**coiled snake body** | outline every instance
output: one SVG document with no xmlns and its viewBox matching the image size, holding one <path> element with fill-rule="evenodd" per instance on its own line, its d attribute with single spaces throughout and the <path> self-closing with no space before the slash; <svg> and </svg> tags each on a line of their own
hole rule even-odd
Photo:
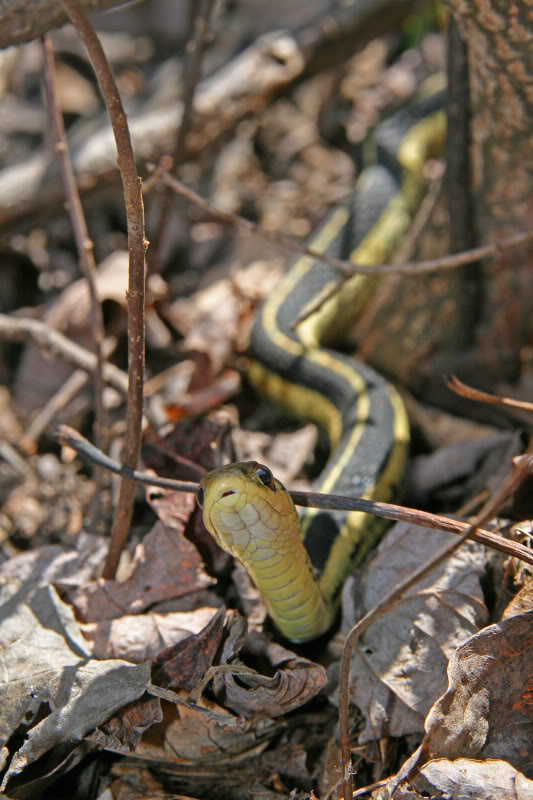
<svg viewBox="0 0 533 800">
<path fill-rule="evenodd" d="M 252 364 L 249 377 L 258 389 L 300 416 L 313 419 L 327 431 L 332 454 L 315 490 L 388 501 L 394 498 L 402 477 L 408 449 L 408 424 L 403 404 L 395 389 L 374 370 L 326 347 L 358 312 L 375 287 L 376 279 L 358 274 L 345 283 L 344 289 L 294 330 L 290 326 L 307 307 L 334 287 L 339 276 L 331 266 L 304 256 L 296 261 L 259 313 L 252 337 Z M 300 521 L 288 493 L 266 467 L 253 462 L 233 464 L 206 475 L 201 484 L 197 498 L 203 507 L 204 523 L 221 546 L 242 562 L 263 595 L 274 623 L 285 637 L 298 643 L 322 634 L 333 622 L 343 581 L 372 548 L 383 531 L 384 521 L 358 512 L 329 512 L 309 510 Z M 334 209 L 310 242 L 311 248 L 341 257 L 347 254 L 352 263 L 377 264 L 388 260 L 406 232 L 424 191 L 423 165 L 436 141 L 442 144 L 445 133 L 442 92 L 436 92 L 382 123 L 375 132 L 381 163 L 362 171 L 349 203 Z"/>
</svg>

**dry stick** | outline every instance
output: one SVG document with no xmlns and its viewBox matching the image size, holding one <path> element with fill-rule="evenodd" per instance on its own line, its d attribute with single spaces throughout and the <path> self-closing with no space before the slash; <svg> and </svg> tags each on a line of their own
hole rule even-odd
<svg viewBox="0 0 533 800">
<path fill-rule="evenodd" d="M 145 333 L 144 313 L 145 293 L 145 253 L 144 214 L 141 185 L 137 171 L 126 117 L 115 81 L 100 42 L 91 24 L 75 0 L 63 0 L 65 9 L 84 44 L 96 75 L 109 114 L 117 149 L 117 159 L 122 181 L 127 219 L 129 260 L 128 301 L 128 395 L 124 457 L 124 465 L 135 470 L 140 453 L 143 400 Z M 122 550 L 127 538 L 132 515 L 136 484 L 131 481 L 122 479 L 117 507 L 112 528 L 110 546 L 102 577 L 109 579 L 114 578 Z"/>
<path fill-rule="evenodd" d="M 533 231 L 515 234 L 500 241 L 455 254 L 447 255 L 439 258 L 416 262 L 408 262 L 400 265 L 393 263 L 371 265 L 365 264 L 355 264 L 326 254 L 306 246 L 298 239 L 289 235 L 264 229 L 259 225 L 237 215 L 222 211 L 160 167 L 147 165 L 154 178 L 158 178 L 178 193 L 202 209 L 213 218 L 233 226 L 250 235 L 256 235 L 275 244 L 293 254 L 310 257 L 327 264 L 338 270 L 342 276 L 321 303 L 333 296 L 346 281 L 358 274 L 376 275 L 397 274 L 416 275 L 444 269 L 454 269 L 481 259 L 494 256 L 501 251 L 513 249 L 533 239 Z"/>
<path fill-rule="evenodd" d="M 451 375 L 446 381 L 447 386 L 457 394 L 466 398 L 476 401 L 494 405 L 499 405 L 533 412 L 533 403 L 500 396 L 485 392 L 471 387 L 457 378 L 455 375 Z"/>
<path fill-rule="evenodd" d="M 458 535 L 462 535 L 470 531 L 470 524 L 459 520 L 388 503 L 336 495 L 293 491 L 289 493 L 296 505 L 332 510 L 361 511 L 374 514 L 383 518 L 415 524 L 431 529 L 438 529 Z M 157 486 L 175 491 L 196 492 L 198 484 L 164 478 L 123 467 L 99 450 L 75 430 L 64 424 L 58 427 L 57 437 L 61 443 L 74 449 L 83 459 L 96 462 L 116 474 L 138 481 L 143 484 Z M 533 565 L 533 552 L 519 543 L 486 530 L 479 529 L 471 538 L 481 544 Z"/>
<path fill-rule="evenodd" d="M 20 444 L 27 452 L 32 453 L 36 452 L 36 442 L 57 414 L 73 400 L 89 382 L 90 374 L 83 370 L 78 369 L 71 375 L 59 389 L 46 403 L 33 419 L 25 432 Z M 110 339 L 104 342 L 103 358 L 108 358 L 115 345 L 114 340 Z M 124 372 L 123 379 L 124 394 L 127 394 L 127 376 Z"/>
<path fill-rule="evenodd" d="M 59 358 L 93 375 L 96 368 L 96 356 L 85 348 L 69 339 L 61 333 L 40 321 L 26 318 L 20 319 L 6 315 L 0 313 L 0 339 L 19 342 L 32 341 L 50 356 Z M 128 390 L 128 375 L 113 364 L 105 362 L 103 374 L 105 381 L 122 394 L 126 395 Z"/>
<path fill-rule="evenodd" d="M 173 157 L 173 172 L 175 173 L 185 158 L 186 150 L 186 139 L 190 130 L 196 88 L 201 77 L 201 65 L 208 32 L 210 19 L 214 5 L 214 0 L 201 0 L 198 4 L 198 8 L 194 15 L 191 26 L 193 31 L 187 46 L 188 56 L 185 63 L 183 78 L 183 106 L 181 123 L 179 127 L 176 139 Z M 172 201 L 172 190 L 167 186 L 162 197 L 159 219 L 152 246 L 151 264 L 155 265 L 156 270 L 160 264 L 162 243 L 168 223 Z"/>
<path fill-rule="evenodd" d="M 62 115 L 57 103 L 57 85 L 53 46 L 49 36 L 45 35 L 42 40 L 45 86 L 48 107 L 54 133 L 55 145 L 60 164 L 70 218 L 73 229 L 81 267 L 87 281 L 91 310 L 90 314 L 93 340 L 96 359 L 96 368 L 94 372 L 94 401 L 95 411 L 94 434 L 97 445 L 105 452 L 107 452 L 108 428 L 103 399 L 104 381 L 103 375 L 104 363 L 103 345 L 105 335 L 102 309 L 96 287 L 97 273 L 93 249 L 93 243 L 89 236 L 68 148 Z M 94 474 L 95 486 L 95 497 L 99 498 L 102 486 L 103 472 L 98 468 Z M 96 517 L 98 511 L 98 501 L 93 511 Z"/>
<path fill-rule="evenodd" d="M 341 662 L 339 680 L 339 723 L 342 758 L 343 792 L 344 800 L 352 800 L 351 750 L 349 731 L 349 679 L 354 647 L 361 635 L 380 617 L 397 605 L 409 590 L 455 552 L 467 538 L 476 538 L 480 527 L 493 517 L 495 513 L 531 471 L 533 457 L 531 452 L 514 460 L 512 471 L 496 494 L 489 499 L 479 514 L 459 539 L 443 548 L 432 558 L 422 565 L 410 576 L 399 584 L 394 590 L 352 627 L 345 642 Z"/>
</svg>

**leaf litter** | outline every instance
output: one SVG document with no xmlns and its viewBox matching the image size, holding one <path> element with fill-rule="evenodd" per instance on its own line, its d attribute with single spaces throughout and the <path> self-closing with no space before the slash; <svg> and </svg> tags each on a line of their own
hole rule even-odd
<svg viewBox="0 0 533 800">
<path fill-rule="evenodd" d="M 466 542 L 463 547 L 405 596 L 394 608 L 377 620 L 363 636 L 355 651 L 351 669 L 350 698 L 362 711 L 367 723 L 359 734 L 359 742 L 363 743 L 389 736 L 398 737 L 423 731 L 426 714 L 446 685 L 446 670 L 448 662 L 456 647 L 486 622 L 487 614 L 480 582 L 485 570 L 484 547 L 472 542 Z M 344 618 L 342 628 L 346 631 L 392 589 L 450 540 L 451 535 L 398 522 L 385 536 L 367 570 L 362 576 L 348 579 L 343 594 Z"/>
<path fill-rule="evenodd" d="M 5 788 L 40 793 L 44 784 L 26 768 L 52 753 L 66 770 L 65 748 L 99 747 L 137 759 L 115 762 L 113 791 L 106 789 L 101 797 L 131 796 L 134 772 L 140 794 L 162 794 L 163 786 L 143 764 L 176 776 L 193 794 L 213 795 L 213 787 L 223 787 L 228 796 L 288 796 L 288 786 L 308 791 L 324 766 L 325 741 L 334 742 L 331 729 L 319 735 L 312 750 L 312 723 L 327 704 L 321 653 L 313 646 L 308 660 L 255 631 L 247 634 L 246 624 L 236 612 L 220 609 L 224 598 L 241 608 L 225 554 L 217 554 L 209 537 L 195 548 L 188 539 L 202 527 L 192 499 L 149 489 L 147 499 L 158 519 L 137 545 L 119 582 L 98 579 L 107 543 L 85 532 L 9 559 L 0 566 L 0 643 L 4 663 L 0 725 Z M 531 796 L 530 773 L 530 614 L 479 630 L 488 620 L 480 581 L 487 578 L 482 548 L 469 544 L 366 633 L 354 663 L 350 696 L 365 717 L 356 735 L 363 746 L 378 738 L 395 746 L 401 736 L 425 733 L 415 775 L 400 785 L 397 796 L 416 797 L 423 793 L 502 798 Z M 322 215 L 325 198 L 336 201 L 351 186 L 351 162 L 340 150 L 329 159 L 315 125 L 284 97 L 258 123 L 237 131 L 238 145 L 225 145 L 216 170 L 217 190 L 234 190 L 230 200 L 237 212 L 247 199 L 232 170 L 242 170 L 242 139 L 247 139 L 249 187 L 261 177 L 259 216 L 275 226 L 300 233 L 309 227 L 309 196 L 316 216 Z M 263 245 L 244 240 L 237 245 L 254 267 L 228 277 L 227 259 L 212 284 L 184 301 L 174 301 L 147 326 L 153 342 L 172 342 L 163 324 L 188 337 L 182 346 L 194 368 L 185 413 L 193 416 L 216 402 L 216 392 L 202 399 L 227 365 L 234 367 L 244 351 L 252 313 L 267 279 L 277 278 L 279 259 L 264 260 Z M 345 627 L 440 543 L 439 534 L 399 527 L 389 534 L 361 586 L 344 594 Z M 17 402 L 39 407 L 62 382 L 59 368 L 26 347 L 17 372 Z M 419 463 L 425 482 L 417 487 L 427 500 L 435 482 L 461 478 L 489 445 L 485 443 L 439 456 Z M 174 466 L 186 452 L 197 475 L 219 464 L 219 439 L 207 436 L 189 447 L 186 436 L 173 438 L 155 438 L 154 451 Z M 81 341 L 90 339 L 85 288 L 77 284 L 61 294 L 47 319 Z M 289 482 L 309 458 L 310 445 L 275 437 L 245 457 L 271 457 Z M 116 270 L 100 288 L 115 307 L 112 332 L 124 328 L 125 253 L 116 252 Z M 17 493 L 3 509 L 14 522 L 27 518 L 28 540 L 45 526 L 46 517 L 28 503 L 36 484 L 29 481 L 22 500 Z M 281 151 L 280 179 L 267 186 L 254 165 L 257 129 L 261 146 Z M 316 87 L 329 94 L 332 82 L 319 75 L 312 86 L 299 86 L 300 104 L 316 104 Z M 367 112 L 349 120 L 352 139 L 364 134 L 377 107 L 367 100 Z M 153 684 L 176 692 L 177 698 L 153 696 Z M 219 186 L 223 170 L 233 174 L 234 187 Z M 69 524 L 78 531 L 83 523 L 80 510 Z M 330 179 L 320 176 L 324 161 L 329 161 Z M 293 221 L 285 211 L 293 204 L 299 212 Z M 449 470 L 451 454 L 459 465 L 455 474 Z M 318 696 L 301 714 L 298 708 Z M 326 795 L 332 782 L 320 782 Z M 302 438 L 315 436 L 309 428 Z"/>
</svg>

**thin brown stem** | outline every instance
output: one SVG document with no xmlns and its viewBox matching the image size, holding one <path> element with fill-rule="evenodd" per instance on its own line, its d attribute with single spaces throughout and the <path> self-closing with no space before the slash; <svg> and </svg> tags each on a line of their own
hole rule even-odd
<svg viewBox="0 0 533 800">
<path fill-rule="evenodd" d="M 442 530 L 461 536 L 470 531 L 470 524 L 460 520 L 387 503 L 336 495 L 302 492 L 289 492 L 296 505 L 332 510 L 355 510 L 373 514 L 383 518 L 415 524 L 430 529 Z M 61 425 L 58 432 L 58 437 L 61 442 L 75 450 L 84 460 L 95 461 L 112 472 L 147 485 L 152 485 L 177 491 L 196 492 L 199 485 L 160 477 L 123 467 L 101 452 L 76 431 L 67 426 Z M 495 533 L 483 529 L 479 529 L 470 537 L 481 544 L 533 565 L 533 552 L 519 543 L 505 538 Z"/>
<path fill-rule="evenodd" d="M 56 415 L 70 403 L 85 387 L 89 381 L 91 375 L 82 369 L 74 371 L 57 392 L 53 394 L 43 407 L 31 421 L 20 443 L 21 447 L 30 453 L 34 453 L 36 449 L 36 443 L 43 432 L 50 424 Z M 108 357 L 114 348 L 114 341 L 110 339 L 104 342 L 104 358 Z M 124 394 L 127 394 L 127 374 L 123 375 Z"/>
<path fill-rule="evenodd" d="M 191 35 L 187 46 L 188 56 L 185 63 L 183 78 L 183 105 L 182 116 L 176 139 L 173 157 L 173 170 L 174 174 L 185 159 L 186 151 L 186 140 L 191 127 L 195 93 L 196 89 L 201 77 L 201 68 L 204 49 L 209 29 L 209 23 L 215 2 L 215 0 L 201 0 L 197 3 L 198 9 L 194 12 L 191 24 Z M 161 249 L 168 223 L 173 197 L 170 187 L 165 187 L 161 200 L 161 207 L 156 231 L 152 244 L 152 250 L 151 265 L 158 269 L 161 259 Z"/>
<path fill-rule="evenodd" d="M 275 244 L 292 254 L 307 256 L 327 264 L 338 270 L 341 276 L 338 282 L 321 302 L 324 302 L 340 290 L 345 281 L 358 274 L 377 275 L 397 274 L 414 275 L 432 272 L 442 269 L 454 269 L 478 260 L 494 256 L 503 250 L 511 250 L 533 240 L 533 231 L 522 232 L 493 243 L 455 254 L 447 255 L 439 258 L 401 264 L 389 263 L 372 265 L 368 264 L 356 264 L 336 258 L 306 246 L 298 239 L 289 235 L 264 229 L 259 225 L 239 216 L 219 209 L 171 175 L 166 170 L 152 166 L 153 175 L 168 185 L 175 191 L 202 209 L 211 217 L 223 223 L 232 225 L 248 235 L 255 235 Z"/>
<path fill-rule="evenodd" d="M 8 315 L 0 314 L 0 339 L 19 342 L 32 341 L 50 356 L 61 359 L 93 375 L 96 368 L 96 356 L 85 348 L 69 339 L 63 334 L 40 321 L 27 318 L 15 318 Z M 106 382 L 122 394 L 126 395 L 128 388 L 128 376 L 115 365 L 105 362 L 103 376 Z"/>
<path fill-rule="evenodd" d="M 485 392 L 471 387 L 460 380 L 455 375 L 451 375 L 446 381 L 447 386 L 458 395 L 465 397 L 471 400 L 493 405 L 498 405 L 533 412 L 533 403 L 500 396 Z"/>
<path fill-rule="evenodd" d="M 145 299 L 145 254 L 144 215 L 141 184 L 137 171 L 126 115 L 108 62 L 100 42 L 91 24 L 75 0 L 63 0 L 65 9 L 84 44 L 96 75 L 109 114 L 117 149 L 117 159 L 122 181 L 127 219 L 129 260 L 128 305 L 128 395 L 124 457 L 124 465 L 131 469 L 136 469 L 140 451 L 142 427 L 145 333 L 144 309 Z M 104 578 L 113 579 L 127 538 L 132 515 L 136 483 L 122 479 L 111 535 L 110 547 L 103 572 Z"/>
<path fill-rule="evenodd" d="M 91 310 L 90 314 L 92 334 L 96 359 L 96 368 L 94 372 L 94 403 L 95 411 L 94 434 L 96 443 L 104 452 L 107 450 L 108 428 L 103 399 L 104 380 L 103 376 L 104 366 L 103 346 L 105 334 L 102 309 L 96 288 L 97 272 L 94 256 L 92 239 L 90 239 L 68 148 L 62 115 L 58 105 L 56 73 L 53 46 L 49 36 L 41 37 L 44 66 L 44 78 L 47 102 L 53 130 L 56 150 L 60 165 L 67 202 L 67 207 L 73 229 L 81 268 L 87 282 Z M 103 474 L 98 468 L 94 474 L 96 489 L 95 495 L 99 497 L 102 486 Z"/>
</svg>

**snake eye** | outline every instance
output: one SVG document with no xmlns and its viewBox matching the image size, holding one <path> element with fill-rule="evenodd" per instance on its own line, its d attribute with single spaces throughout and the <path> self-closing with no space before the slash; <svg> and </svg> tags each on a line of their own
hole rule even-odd
<svg viewBox="0 0 533 800">
<path fill-rule="evenodd" d="M 255 471 L 257 476 L 265 486 L 269 488 L 274 489 L 274 481 L 272 473 L 269 469 L 262 465 L 258 465 Z"/>
<path fill-rule="evenodd" d="M 196 495 L 196 499 L 198 504 L 201 509 L 203 509 L 204 501 L 204 489 L 200 487 L 197 491 Z"/>
</svg>

